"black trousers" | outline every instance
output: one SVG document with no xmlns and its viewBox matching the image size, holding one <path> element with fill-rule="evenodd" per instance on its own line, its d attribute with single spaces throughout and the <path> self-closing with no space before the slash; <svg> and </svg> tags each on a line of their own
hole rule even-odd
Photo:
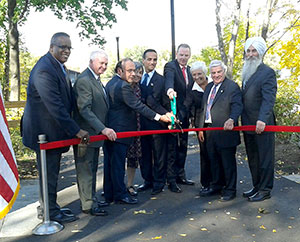
<svg viewBox="0 0 300 242">
<path fill-rule="evenodd" d="M 274 177 L 275 148 L 275 134 L 271 132 L 267 132 L 261 135 L 255 134 L 248 134 L 244 132 L 244 138 L 250 171 L 251 173 L 253 186 L 260 191 L 271 191 L 273 187 Z"/>
<path fill-rule="evenodd" d="M 60 152 L 56 150 L 46 150 L 46 156 L 47 178 L 48 191 L 49 209 L 49 215 L 50 217 L 55 216 L 60 212 L 60 208 L 57 204 L 57 185 L 60 167 L 60 164 L 62 152 Z M 40 202 L 42 209 L 43 207 L 43 193 L 41 165 L 41 159 L 40 152 L 36 152 L 38 170 L 39 174 L 40 186 Z"/>
<path fill-rule="evenodd" d="M 212 180 L 211 170 L 211 166 L 210 163 L 206 146 L 206 137 L 204 141 L 205 142 L 201 142 L 198 137 L 198 133 L 197 131 L 197 136 L 200 148 L 200 181 L 202 186 L 205 187 L 209 187 Z M 205 133 L 204 134 L 205 136 Z"/>
<path fill-rule="evenodd" d="M 128 196 L 126 186 L 124 182 L 125 174 L 125 165 L 127 152 L 129 145 L 117 142 L 105 141 L 103 146 L 104 156 L 104 191 L 105 201 L 110 202 L 120 200 Z"/>
<path fill-rule="evenodd" d="M 163 135 L 155 135 L 143 136 L 141 137 L 142 153 L 142 157 L 140 161 L 140 166 L 141 174 L 144 180 L 144 184 L 151 184 L 155 187 L 159 188 L 163 186 L 166 182 L 166 137 L 168 136 L 161 134 Z"/>
<path fill-rule="evenodd" d="M 224 148 L 217 145 L 217 143 L 213 137 L 209 137 L 206 144 L 209 160 L 210 160 L 212 180 L 211 183 L 211 188 L 218 190 L 222 190 L 223 195 L 228 195 L 236 193 L 237 172 L 236 159 L 235 155 L 236 153 L 236 146 L 232 147 Z"/>
</svg>

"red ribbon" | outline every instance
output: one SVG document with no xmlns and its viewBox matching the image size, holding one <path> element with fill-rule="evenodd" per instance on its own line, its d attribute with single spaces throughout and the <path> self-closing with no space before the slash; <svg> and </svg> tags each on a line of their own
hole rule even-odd
<svg viewBox="0 0 300 242">
<path fill-rule="evenodd" d="M 199 131 L 224 130 L 223 127 L 215 127 L 213 128 L 197 128 L 178 130 L 180 129 L 172 130 L 158 130 L 140 131 L 136 131 L 120 132 L 116 134 L 118 139 L 138 136 L 142 136 L 156 134 L 176 133 L 194 131 Z M 40 145 L 40 149 L 43 150 L 54 149 L 68 146 L 72 145 L 76 145 L 80 143 L 80 139 L 76 138 L 73 139 L 57 141 L 41 144 Z M 300 132 L 300 126 L 270 126 L 265 126 L 265 132 Z M 233 131 L 255 131 L 256 127 L 255 125 L 250 125 L 248 126 L 240 126 L 234 127 Z M 103 135 L 90 136 L 90 143 L 103 140 L 108 140 L 107 136 Z"/>
</svg>

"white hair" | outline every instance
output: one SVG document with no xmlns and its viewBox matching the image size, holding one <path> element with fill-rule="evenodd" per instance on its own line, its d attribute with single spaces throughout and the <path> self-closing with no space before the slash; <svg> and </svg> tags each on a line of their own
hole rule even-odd
<svg viewBox="0 0 300 242">
<path fill-rule="evenodd" d="M 106 58 L 107 60 L 108 58 L 108 56 L 104 50 L 96 50 L 98 51 L 93 51 L 90 55 L 90 60 L 92 61 L 96 59 L 98 59 L 102 57 Z"/>
<path fill-rule="evenodd" d="M 209 68 L 210 72 L 212 68 L 215 67 L 221 66 L 225 73 L 226 73 L 227 69 L 227 67 L 222 61 L 218 60 L 212 60 L 209 66 Z"/>
<path fill-rule="evenodd" d="M 192 72 L 196 70 L 200 70 L 206 75 L 207 75 L 207 71 L 208 71 L 205 63 L 201 61 L 197 61 L 193 63 L 190 69 L 191 73 Z"/>
</svg>

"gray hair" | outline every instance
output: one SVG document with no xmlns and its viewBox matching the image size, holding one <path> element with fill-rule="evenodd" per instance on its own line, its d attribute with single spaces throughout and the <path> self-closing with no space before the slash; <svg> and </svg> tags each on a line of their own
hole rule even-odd
<svg viewBox="0 0 300 242">
<path fill-rule="evenodd" d="M 227 67 L 222 61 L 218 60 L 212 60 L 209 66 L 209 68 L 210 72 L 212 68 L 215 67 L 221 66 L 225 73 L 226 73 L 227 69 Z"/>
<path fill-rule="evenodd" d="M 191 49 L 189 45 L 184 43 L 180 44 L 177 48 L 177 52 L 178 52 L 180 48 L 188 48 L 191 52 Z"/>
<path fill-rule="evenodd" d="M 143 69 L 143 66 L 140 62 L 134 61 L 135 66 L 136 70 L 141 69 Z"/>
<path fill-rule="evenodd" d="M 208 72 L 206 65 L 203 61 L 197 61 L 193 63 L 190 69 L 191 73 L 192 72 L 196 70 L 201 70 L 206 76 L 207 74 L 207 70 Z"/>
<path fill-rule="evenodd" d="M 96 59 L 98 59 L 102 57 L 106 58 L 107 60 L 108 58 L 108 56 L 104 50 L 96 50 L 98 51 L 93 51 L 90 55 L 90 60 L 92 61 Z"/>
</svg>

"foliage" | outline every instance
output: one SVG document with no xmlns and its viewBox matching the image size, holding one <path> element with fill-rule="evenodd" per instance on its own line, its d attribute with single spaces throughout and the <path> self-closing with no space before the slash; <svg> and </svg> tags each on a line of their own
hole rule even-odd
<svg viewBox="0 0 300 242">
<path fill-rule="evenodd" d="M 143 54 L 146 49 L 148 49 L 148 47 L 144 46 L 134 46 L 134 47 L 130 49 L 126 48 L 123 53 L 124 58 L 127 57 L 125 58 L 130 58 L 134 61 L 136 61 L 142 63 L 143 58 L 142 57 Z"/>
</svg>

